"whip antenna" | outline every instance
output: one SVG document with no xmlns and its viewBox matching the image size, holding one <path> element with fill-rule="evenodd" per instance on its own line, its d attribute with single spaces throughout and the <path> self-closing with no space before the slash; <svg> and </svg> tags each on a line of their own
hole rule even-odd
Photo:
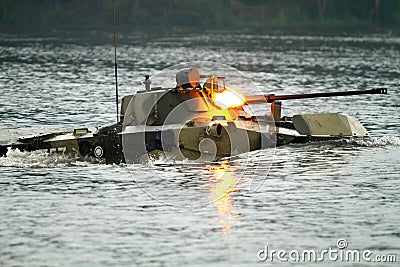
<svg viewBox="0 0 400 267">
<path fill-rule="evenodd" d="M 116 104 L 117 122 L 117 124 L 119 120 L 119 116 L 118 99 L 118 88 L 117 69 L 117 59 L 116 40 L 116 25 L 115 6 L 115 0 L 113 0 L 113 19 L 114 37 L 114 60 L 115 78 L 115 86 Z"/>
</svg>

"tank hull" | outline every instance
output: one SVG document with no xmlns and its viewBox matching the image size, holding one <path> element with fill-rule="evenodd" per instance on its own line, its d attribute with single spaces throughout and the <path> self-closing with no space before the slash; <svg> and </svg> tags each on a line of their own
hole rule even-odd
<svg viewBox="0 0 400 267">
<path fill-rule="evenodd" d="M 18 149 L 22 151 L 28 151 L 43 150 L 49 153 L 64 153 L 83 160 L 94 160 L 106 163 L 136 163 L 146 161 L 149 155 L 153 157 L 164 154 L 173 159 L 184 159 L 204 161 L 212 161 L 260 149 L 266 149 L 289 144 L 333 140 L 356 137 L 361 138 L 369 136 L 368 132 L 355 118 L 340 114 L 331 113 L 327 114 L 310 114 L 298 115 L 275 122 L 275 125 L 269 125 L 265 127 L 274 127 L 274 131 L 262 129 L 259 123 L 252 121 L 232 121 L 190 122 L 182 125 L 144 126 L 143 125 L 126 127 L 119 123 L 109 125 L 92 129 L 76 129 L 70 132 L 57 132 L 18 139 L 15 143 L 0 146 L 0 156 L 6 156 L 8 149 Z"/>
</svg>

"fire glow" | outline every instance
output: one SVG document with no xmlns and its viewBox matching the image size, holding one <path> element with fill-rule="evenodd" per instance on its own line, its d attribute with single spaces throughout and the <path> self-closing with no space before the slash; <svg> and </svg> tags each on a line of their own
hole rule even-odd
<svg viewBox="0 0 400 267">
<path fill-rule="evenodd" d="M 227 89 L 227 87 L 224 91 L 217 93 L 214 94 L 213 99 L 214 103 L 224 109 L 231 108 L 239 107 L 244 105 L 246 101 L 246 99 L 244 95 L 237 91 L 232 89 Z"/>
</svg>

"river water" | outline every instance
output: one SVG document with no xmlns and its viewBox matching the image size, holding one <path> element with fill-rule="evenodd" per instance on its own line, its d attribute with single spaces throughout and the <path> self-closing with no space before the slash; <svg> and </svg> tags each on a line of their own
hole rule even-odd
<svg viewBox="0 0 400 267">
<path fill-rule="evenodd" d="M 389 35 L 334 35 L 236 34 L 223 32 L 196 34 L 119 34 L 118 56 L 120 96 L 135 92 L 133 88 L 142 85 L 143 76 L 182 62 L 199 61 L 219 62 L 236 68 L 252 80 L 264 93 L 289 94 L 388 87 L 389 96 L 374 95 L 286 101 L 283 105 L 284 116 L 302 113 L 337 112 L 357 117 L 369 131 L 373 138 L 366 140 L 354 140 L 285 146 L 276 149 L 249 153 L 247 164 L 242 157 L 205 166 L 185 163 L 174 165 L 162 160 L 144 165 L 108 165 L 78 161 L 72 158 L 36 152 L 9 151 L 8 156 L 0 159 L 0 266 L 122 266 L 206 266 L 239 266 L 266 265 L 271 261 L 261 262 L 258 258 L 259 250 L 314 250 L 319 252 L 330 247 L 338 249 L 337 239 L 346 239 L 349 249 L 370 250 L 375 255 L 400 255 L 400 89 L 400 37 Z M 0 35 L 0 142 L 5 143 L 21 135 L 107 124 L 115 120 L 112 36 L 92 32 L 79 37 L 69 33 L 43 38 L 36 35 Z M 163 204 L 145 192 L 146 188 L 172 203 L 191 203 L 197 208 Z M 254 180 L 260 186 L 255 190 L 249 190 L 249 185 Z M 338 263 L 325 257 L 324 265 Z M 135 177 L 141 177 L 141 184 L 137 184 Z"/>
</svg>

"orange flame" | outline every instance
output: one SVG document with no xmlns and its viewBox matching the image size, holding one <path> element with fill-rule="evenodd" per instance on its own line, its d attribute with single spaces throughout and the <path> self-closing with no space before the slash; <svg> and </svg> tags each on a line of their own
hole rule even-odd
<svg viewBox="0 0 400 267">
<path fill-rule="evenodd" d="M 243 94 L 236 90 L 227 88 L 222 91 L 223 92 L 215 93 L 214 92 L 213 99 L 214 103 L 220 107 L 224 109 L 239 107 L 244 105 L 246 101 L 246 97 Z"/>
</svg>

